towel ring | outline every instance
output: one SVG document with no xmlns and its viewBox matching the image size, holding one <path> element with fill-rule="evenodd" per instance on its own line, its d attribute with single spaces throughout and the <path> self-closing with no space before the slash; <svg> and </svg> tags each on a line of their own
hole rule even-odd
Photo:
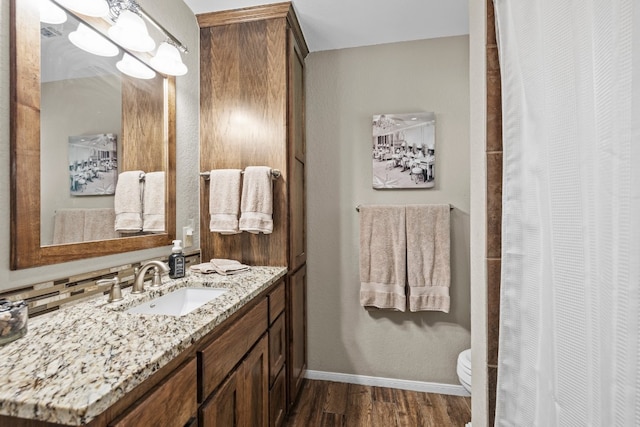
<svg viewBox="0 0 640 427">
<path fill-rule="evenodd" d="M 281 171 L 277 169 L 271 169 L 270 172 L 273 180 L 280 178 L 281 174 Z M 206 180 L 207 182 L 210 178 L 210 171 L 205 171 L 207 172 L 200 172 L 200 174 L 198 174 Z M 244 171 L 241 171 L 241 174 L 244 174 Z"/>
</svg>

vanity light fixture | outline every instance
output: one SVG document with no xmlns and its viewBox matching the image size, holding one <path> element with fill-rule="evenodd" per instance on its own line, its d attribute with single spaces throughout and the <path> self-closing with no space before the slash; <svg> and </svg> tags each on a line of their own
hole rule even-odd
<svg viewBox="0 0 640 427">
<path fill-rule="evenodd" d="M 94 30 L 82 23 L 80 23 L 76 31 L 71 32 L 68 36 L 69 39 L 73 44 L 81 49 L 98 56 L 111 57 L 118 55 L 119 51 L 118 47 Z"/>
<path fill-rule="evenodd" d="M 44 23 L 55 25 L 64 23 L 67 19 L 67 15 L 65 11 L 53 3 L 49 0 L 40 0 L 40 21 Z"/>
<path fill-rule="evenodd" d="M 130 10 L 121 10 L 118 16 L 115 25 L 108 29 L 109 36 L 116 42 L 127 49 L 139 52 L 151 52 L 155 47 L 155 41 L 149 35 L 146 25 L 141 17 Z"/>
<path fill-rule="evenodd" d="M 132 14 L 139 18 L 145 18 L 138 21 L 143 24 L 145 21 L 150 24 L 164 36 L 165 40 L 160 45 L 155 55 L 149 62 L 151 66 L 161 73 L 173 76 L 181 76 L 187 73 L 187 66 L 181 61 L 180 52 L 186 53 L 190 50 L 154 19 L 142 9 L 135 0 L 108 0 L 111 19 L 117 24 L 111 29 L 113 29 L 120 24 L 120 16 L 124 14 L 128 15 Z M 133 50 L 137 50 L 127 45 L 125 40 L 118 40 L 114 39 L 124 47 Z M 154 49 L 152 48 L 143 52 L 148 52 Z M 126 17 L 126 22 L 130 19 Z"/>
<path fill-rule="evenodd" d="M 105 0 L 55 0 L 61 5 L 66 8 L 83 15 L 95 17 L 106 17 L 109 13 L 109 6 Z"/>
<path fill-rule="evenodd" d="M 187 66 L 182 62 L 180 54 L 177 48 L 173 45 L 167 42 L 162 42 L 158 48 L 155 56 L 150 59 L 150 65 L 158 71 L 167 75 L 180 76 L 187 73 Z"/>
<path fill-rule="evenodd" d="M 150 79 L 155 77 L 156 73 L 136 58 L 126 53 L 125 52 L 122 59 L 116 63 L 116 67 L 123 73 L 132 77 L 142 79 Z"/>
<path fill-rule="evenodd" d="M 66 15 L 63 9 L 86 16 L 102 17 L 110 26 L 107 31 L 109 38 L 126 50 L 133 52 L 150 53 L 155 49 L 156 43 L 149 33 L 145 22 L 149 23 L 159 31 L 165 39 L 158 48 L 155 55 L 148 60 L 151 66 L 161 73 L 173 76 L 180 76 L 187 73 L 187 67 L 182 61 L 180 53 L 188 53 L 188 48 L 141 8 L 135 0 L 41 0 L 41 7 L 50 2 L 52 7 L 60 9 L 66 21 Z M 69 37 L 73 44 L 86 51 L 100 56 L 116 56 L 120 50 L 116 46 L 111 44 L 99 33 L 94 31 L 88 26 L 80 24 L 77 31 L 71 33 Z M 118 62 L 120 71 L 131 76 L 148 79 L 155 77 L 155 72 L 149 68 L 143 66 L 143 59 L 130 57 L 125 54 L 122 60 Z M 53 23 L 62 23 L 46 21 L 41 17 L 42 22 Z"/>
</svg>

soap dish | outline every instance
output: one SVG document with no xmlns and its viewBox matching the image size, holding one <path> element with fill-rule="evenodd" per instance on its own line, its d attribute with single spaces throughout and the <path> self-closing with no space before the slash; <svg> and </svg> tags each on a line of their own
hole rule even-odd
<svg viewBox="0 0 640 427">
<path fill-rule="evenodd" d="M 28 306 L 24 301 L 20 301 L 12 302 L 6 299 L 0 299 L 0 345 L 6 344 L 22 337 L 26 334 L 27 330 Z"/>
</svg>

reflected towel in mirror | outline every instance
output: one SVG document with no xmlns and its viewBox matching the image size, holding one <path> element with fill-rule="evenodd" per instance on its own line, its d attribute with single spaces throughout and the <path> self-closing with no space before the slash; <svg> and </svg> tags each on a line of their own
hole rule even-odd
<svg viewBox="0 0 640 427">
<path fill-rule="evenodd" d="M 120 173 L 117 182 L 114 200 L 114 207 L 116 215 L 115 226 L 116 231 L 127 233 L 142 231 L 142 184 L 140 177 L 143 171 L 137 170 L 135 171 L 128 171 Z"/>
<path fill-rule="evenodd" d="M 144 232 L 152 232 L 161 233 L 165 231 L 165 171 L 151 172 L 145 175 L 143 195 L 143 226 L 142 228 Z"/>
</svg>

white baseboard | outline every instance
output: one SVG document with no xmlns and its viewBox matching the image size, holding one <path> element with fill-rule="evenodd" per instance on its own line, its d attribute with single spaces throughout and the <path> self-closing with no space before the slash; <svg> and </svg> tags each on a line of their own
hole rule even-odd
<svg viewBox="0 0 640 427">
<path fill-rule="evenodd" d="M 310 370 L 306 370 L 305 378 L 316 380 L 322 380 L 362 385 L 384 387 L 423 392 L 461 396 L 471 396 L 462 385 L 445 384 L 408 380 L 386 378 L 329 372 Z"/>
</svg>

